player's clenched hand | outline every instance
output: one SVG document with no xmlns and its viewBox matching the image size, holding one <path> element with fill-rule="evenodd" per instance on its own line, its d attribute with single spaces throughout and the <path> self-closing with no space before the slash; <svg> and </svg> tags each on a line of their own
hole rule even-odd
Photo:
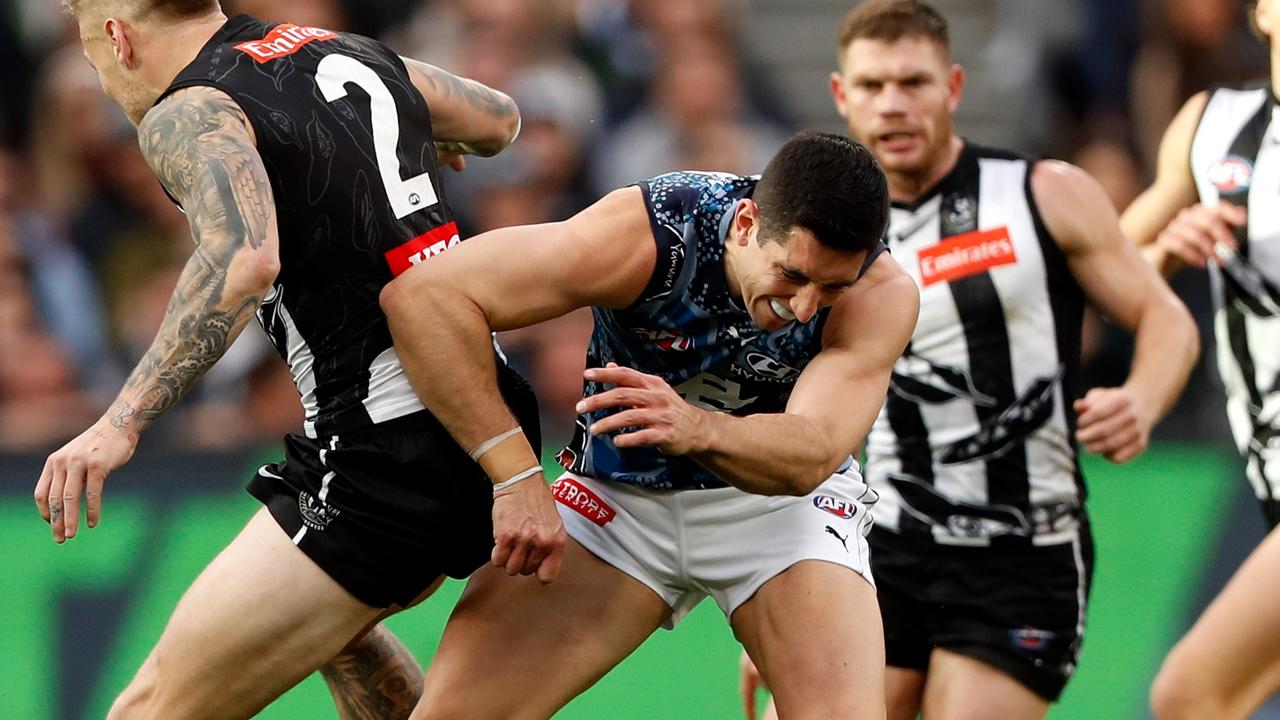
<svg viewBox="0 0 1280 720">
<path fill-rule="evenodd" d="M 1219 244 L 1233 250 L 1238 246 L 1232 228 L 1244 225 L 1247 219 L 1244 207 L 1226 204 L 1211 206 L 1198 203 L 1182 210 L 1159 234 L 1156 241 L 1163 249 L 1189 265 L 1204 268 L 1208 261 L 1216 257 L 1215 246 Z"/>
<path fill-rule="evenodd" d="M 740 693 L 747 720 L 755 720 L 757 716 L 757 691 L 761 689 L 767 690 L 764 680 L 748 654 L 744 651 L 740 658 Z"/>
<path fill-rule="evenodd" d="M 1154 418 L 1127 387 L 1113 388 L 1093 388 L 1082 398 L 1075 401 L 1074 408 L 1078 415 L 1076 438 L 1090 452 L 1102 455 L 1112 462 L 1123 463 L 1141 454 L 1147 447 Z"/>
<path fill-rule="evenodd" d="M 539 473 L 494 495 L 493 516 L 495 546 L 492 555 L 492 564 L 504 568 L 509 575 L 536 573 L 539 580 L 546 584 L 553 581 L 559 572 L 567 537 L 548 486 Z"/>
<path fill-rule="evenodd" d="M 42 517 L 51 524 L 54 540 L 59 543 L 75 536 L 78 528 L 81 498 L 85 500 L 87 507 L 87 525 L 95 528 L 99 521 L 103 488 L 106 476 L 129 460 L 135 450 L 138 438 L 137 433 L 122 431 L 103 419 L 47 458 L 34 492 L 35 501 Z"/>
<path fill-rule="evenodd" d="M 586 413 L 609 408 L 621 408 L 620 412 L 609 415 L 592 424 L 589 429 L 594 436 L 628 429 L 614 437 L 614 444 L 619 448 L 654 446 L 666 454 L 683 455 L 690 452 L 704 426 L 706 412 L 688 403 L 662 378 L 610 363 L 604 368 L 590 368 L 583 373 L 586 379 L 615 387 L 585 398 L 576 405 L 577 412 Z"/>
</svg>

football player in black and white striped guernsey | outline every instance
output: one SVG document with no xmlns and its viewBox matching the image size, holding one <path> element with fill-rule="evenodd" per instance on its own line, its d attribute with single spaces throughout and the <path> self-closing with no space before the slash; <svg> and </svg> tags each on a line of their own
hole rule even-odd
<svg viewBox="0 0 1280 720">
<path fill-rule="evenodd" d="M 1075 670 L 1082 638 L 1092 563 L 1092 546 L 1076 444 L 1120 463 L 1143 452 L 1153 426 L 1177 397 L 1197 356 L 1197 333 L 1189 313 L 1119 230 L 1116 214 L 1099 183 L 1077 168 L 1057 161 L 1038 161 L 969 143 L 954 134 L 952 115 L 961 99 L 965 73 L 951 58 L 946 22 L 932 7 L 911 0 L 871 0 L 851 11 L 840 28 L 839 70 L 831 75 L 832 96 L 852 135 L 873 151 L 888 176 L 893 204 L 887 245 L 921 288 L 921 316 L 908 348 L 895 367 L 888 399 L 867 440 L 866 475 L 879 496 L 870 543 L 886 638 L 886 694 L 889 719 L 948 718 L 1042 719 Z M 1128 379 L 1122 387 L 1094 389 L 1079 399 L 1078 374 L 1082 310 L 1087 300 L 1136 336 L 1136 353 Z"/>
<path fill-rule="evenodd" d="M 1218 366 L 1227 391 L 1227 416 L 1236 443 L 1246 462 L 1246 476 L 1260 502 L 1271 533 L 1166 660 L 1152 689 L 1152 707 L 1159 720 L 1182 718 L 1245 718 L 1280 688 L 1280 603 L 1276 602 L 1275 568 L 1280 564 L 1280 536 L 1274 529 L 1280 522 L 1280 242 L 1280 124 L 1276 120 L 1280 85 L 1279 42 L 1280 1 L 1264 0 L 1253 8 L 1254 27 L 1272 49 L 1272 81 L 1247 88 L 1219 88 L 1193 95 L 1170 124 L 1160 146 L 1156 181 L 1123 213 L 1122 228 L 1166 277 L 1185 267 L 1208 268 L 1214 300 Z"/>
</svg>

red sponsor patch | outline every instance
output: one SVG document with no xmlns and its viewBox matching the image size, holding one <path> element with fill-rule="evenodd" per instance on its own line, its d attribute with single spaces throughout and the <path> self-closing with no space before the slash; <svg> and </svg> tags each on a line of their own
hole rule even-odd
<svg viewBox="0 0 1280 720">
<path fill-rule="evenodd" d="M 958 280 L 998 266 L 1017 263 L 1017 259 L 1007 226 L 1003 226 L 989 230 L 974 231 L 955 236 L 918 253 L 922 283 L 927 286 L 937 282 Z"/>
<path fill-rule="evenodd" d="M 433 229 L 385 253 L 385 258 L 394 276 L 398 276 L 408 269 L 457 245 L 461 241 L 455 222 L 450 222 Z"/>
<path fill-rule="evenodd" d="M 295 53 L 302 47 L 312 42 L 330 40 L 337 37 L 337 33 L 319 28 L 299 26 L 285 23 L 277 26 L 261 39 L 240 43 L 234 48 L 249 55 L 257 62 L 261 64 Z"/>
<path fill-rule="evenodd" d="M 616 511 L 603 501 L 600 497 L 572 478 L 562 477 L 552 487 L 553 494 L 557 501 L 575 511 L 602 528 L 616 516 Z"/>
</svg>

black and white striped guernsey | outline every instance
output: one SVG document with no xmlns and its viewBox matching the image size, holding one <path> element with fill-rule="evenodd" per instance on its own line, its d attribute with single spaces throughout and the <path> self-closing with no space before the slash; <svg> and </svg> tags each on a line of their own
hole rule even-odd
<svg viewBox="0 0 1280 720">
<path fill-rule="evenodd" d="M 1008 153 L 967 144 L 952 172 L 913 205 L 893 204 L 888 234 L 890 251 L 921 287 L 921 310 L 917 327 L 903 357 L 895 364 L 889 396 L 867 439 L 866 479 L 881 496 L 874 512 L 877 528 L 956 545 L 988 545 L 1008 542 L 1046 544 L 1071 541 L 1082 518 L 1085 493 L 1074 441 L 1075 418 L 1069 403 L 1075 395 L 1084 294 L 1067 267 L 1065 256 L 1041 222 L 1029 188 L 1031 161 Z"/>
<path fill-rule="evenodd" d="M 1276 120 L 1277 103 L 1270 89 L 1218 89 L 1212 92 L 1195 131 L 1190 154 L 1191 170 L 1202 204 L 1229 203 L 1247 208 L 1247 226 L 1237 229 L 1238 252 L 1219 252 L 1219 262 L 1210 264 L 1211 281 L 1216 309 L 1215 326 L 1218 365 L 1226 388 L 1228 420 L 1238 447 L 1247 460 L 1246 474 L 1258 497 L 1263 500 L 1273 525 L 1280 517 L 1275 504 L 1280 498 L 1280 291 L 1280 154 L 1280 127 Z"/>
<path fill-rule="evenodd" d="M 395 275 L 460 242 L 455 224 L 444 200 L 426 100 L 413 86 L 403 62 L 383 44 L 360 36 L 295 25 L 263 22 L 243 14 L 226 22 L 164 93 L 192 86 L 213 86 L 233 98 L 252 123 L 275 203 L 280 243 L 281 271 L 258 312 L 259 320 L 291 371 L 304 407 L 306 435 L 316 437 L 385 422 L 424 409 L 403 371 L 377 298 L 381 289 Z"/>
</svg>

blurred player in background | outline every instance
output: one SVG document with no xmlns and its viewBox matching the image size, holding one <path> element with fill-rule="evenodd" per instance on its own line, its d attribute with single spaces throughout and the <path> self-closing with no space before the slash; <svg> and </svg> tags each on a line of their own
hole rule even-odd
<svg viewBox="0 0 1280 720">
<path fill-rule="evenodd" d="M 906 352 L 895 365 L 888 399 L 867 439 L 866 477 L 880 497 L 869 542 L 885 627 L 888 717 L 897 720 L 918 717 L 1036 719 L 1057 699 L 1076 667 L 1094 556 L 1076 444 L 1121 463 L 1145 450 L 1151 428 L 1175 401 L 1197 356 L 1197 333 L 1189 313 L 1120 232 L 1113 207 L 1097 182 L 1078 168 L 1057 161 L 1037 161 L 967 142 L 954 134 L 952 115 L 961 100 L 965 73 L 951 58 L 947 23 L 931 6 L 912 0 L 872 0 L 854 9 L 840 26 L 839 71 L 831 75 L 831 93 L 852 135 L 872 150 L 887 173 L 892 201 L 888 247 L 921 289 L 921 316 Z M 1117 388 L 1096 388 L 1077 401 L 1081 319 L 1086 299 L 1136 336 L 1136 352 L 1127 383 Z M 744 700 L 755 696 L 750 666 L 744 666 Z"/>
<path fill-rule="evenodd" d="M 917 289 L 879 243 L 889 208 L 884 175 L 866 149 L 838 135 L 802 133 L 785 143 L 758 178 L 718 173 L 674 172 L 614 192 L 565 222 L 495 230 L 395 280 L 382 296 L 406 368 L 426 403 L 464 447 L 508 434 L 515 423 L 494 385 L 489 332 L 523 327 L 591 305 L 595 318 L 575 439 L 560 457 L 568 472 L 552 487 L 570 539 L 560 579 L 548 586 L 486 567 L 475 573 L 446 628 L 415 718 L 547 718 L 619 663 L 660 626 L 671 628 L 710 594 L 772 684 L 782 711 L 806 717 L 883 718 L 884 661 L 878 612 L 866 562 L 867 488 L 850 453 L 864 436 L 884 399 L 891 367 L 911 332 L 917 313 Z M 505 447 L 501 478 L 511 493 L 538 499 L 548 494 L 529 448 L 518 440 Z M 512 554 L 506 573 L 533 570 L 541 555 Z"/>
<path fill-rule="evenodd" d="M 1248 88 L 1220 88 L 1196 94 L 1188 100 L 1167 129 L 1160 146 L 1156 181 L 1124 212 L 1121 225 L 1155 267 L 1168 276 L 1185 267 L 1208 268 L 1214 298 L 1218 365 L 1226 389 L 1228 422 L 1246 465 L 1246 475 L 1259 500 L 1269 529 L 1280 525 L 1280 196 L 1280 125 L 1275 122 L 1280 81 L 1279 42 L 1280 2 L 1264 0 L 1253 8 L 1254 27 L 1271 48 L 1271 82 Z M 1156 718 L 1244 718 L 1280 688 L 1280 607 L 1274 575 L 1280 564 L 1280 535 L 1272 532 L 1167 658 L 1151 691 Z"/>
<path fill-rule="evenodd" d="M 294 375 L 305 411 L 304 433 L 286 437 L 285 461 L 261 468 L 248 488 L 265 506 L 187 590 L 153 652 L 112 708 L 111 718 L 247 717 L 320 666 L 382 617 L 426 597 L 446 576 L 465 577 L 488 558 L 492 544 L 492 484 L 423 407 L 405 378 L 376 298 L 391 277 L 456 245 L 459 239 L 442 191 L 434 144 L 452 153 L 495 154 L 512 141 L 518 129 L 518 111 L 506 95 L 424 64 L 401 59 L 376 41 L 312 27 L 264 23 L 245 15 L 227 21 L 216 0 L 67 0 L 66 7 L 78 22 L 84 51 L 108 94 L 137 125 L 143 155 L 168 193 L 184 209 L 196 244 L 154 342 L 108 410 L 95 425 L 48 458 L 36 488 L 36 501 L 59 543 L 76 535 L 82 498 L 90 528 L 99 521 L 105 476 L 129 460 L 143 431 L 174 404 L 219 358 L 255 313 Z M 387 635 L 378 633 L 325 668 L 344 717 L 403 716 L 419 691 L 415 665 Z M 526 384 L 499 362 L 495 379 L 537 446 L 536 404 Z M 547 500 L 553 539 L 560 526 Z"/>
</svg>

